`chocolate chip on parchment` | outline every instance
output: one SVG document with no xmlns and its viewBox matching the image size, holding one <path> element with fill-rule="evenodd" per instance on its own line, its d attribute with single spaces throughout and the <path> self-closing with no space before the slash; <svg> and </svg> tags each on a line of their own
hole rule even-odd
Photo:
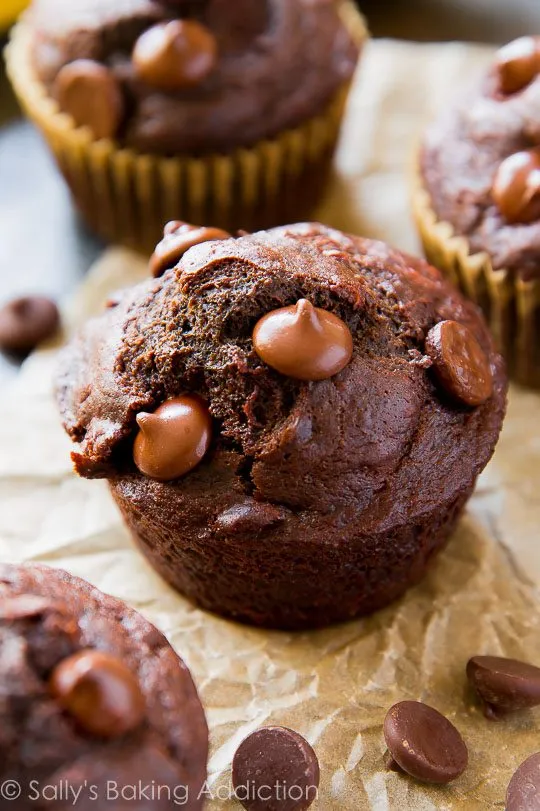
<svg viewBox="0 0 540 811">
<path fill-rule="evenodd" d="M 510 782 L 507 790 L 505 811 L 538 811 L 540 808 L 540 753 L 536 753 L 531 756 L 521 764 L 514 774 Z"/>
<path fill-rule="evenodd" d="M 233 759 L 232 776 L 236 797 L 247 811 L 304 811 L 309 808 L 317 796 L 320 774 L 318 759 L 310 744 L 299 734 L 287 728 L 274 726 L 259 729 L 246 738 L 240 745 Z"/>
<path fill-rule="evenodd" d="M 436 710 L 425 704 L 414 701 L 403 701 L 391 707 L 384 721 L 384 736 L 391 758 L 387 763 L 388 768 L 404 772 L 422 782 L 440 784 L 446 784 L 458 778 L 468 765 L 468 750 L 459 732 L 449 720 Z"/>
<path fill-rule="evenodd" d="M 466 671 L 469 682 L 478 695 L 482 703 L 486 717 L 496 719 L 502 715 L 540 705 L 540 668 L 530 664 L 513 659 L 491 656 L 476 656 L 471 658 L 467 664 Z"/>
<path fill-rule="evenodd" d="M 13 300 L 0 308 L 0 350 L 19 355 L 24 355 L 30 352 L 40 343 L 54 334 L 59 325 L 60 319 L 58 309 L 55 303 L 48 298 L 37 296 L 30 296 Z"/>
</svg>

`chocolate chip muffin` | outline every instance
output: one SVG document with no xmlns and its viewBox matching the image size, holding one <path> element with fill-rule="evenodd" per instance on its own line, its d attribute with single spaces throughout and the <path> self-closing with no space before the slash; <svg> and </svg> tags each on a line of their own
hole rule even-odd
<svg viewBox="0 0 540 811">
<path fill-rule="evenodd" d="M 366 29 L 351 0 L 234 0 L 123 0 L 111 4 L 110 0 L 36 0 L 17 31 L 8 56 L 15 88 L 32 117 L 45 132 L 79 206 L 92 225 L 103 235 L 152 251 L 166 219 L 209 216 L 215 224 L 227 228 L 261 227 L 283 222 L 314 204 L 322 189 L 339 130 L 344 104 Z"/>
<path fill-rule="evenodd" d="M 507 357 L 511 371 L 520 382 L 540 387 L 540 114 L 540 37 L 523 37 L 498 51 L 486 76 L 435 121 L 425 134 L 420 157 L 420 174 L 415 201 L 417 219 L 428 257 L 461 286 L 462 290 L 484 309 L 499 346 Z"/>
<path fill-rule="evenodd" d="M 64 354 L 58 381 L 58 400 L 65 428 L 78 447 L 73 456 L 77 471 L 85 477 L 107 477 L 112 493 L 141 549 L 169 582 L 202 607 L 253 624 L 292 629 L 322 626 L 374 611 L 398 597 L 421 577 L 434 553 L 445 543 L 495 446 L 504 416 L 507 384 L 504 367 L 479 311 L 427 264 L 377 242 L 350 236 L 317 224 L 300 224 L 236 238 L 203 241 L 184 252 L 186 230 L 178 224 L 177 265 L 127 292 L 119 304 L 88 324 Z"/>
<path fill-rule="evenodd" d="M 195 811 L 202 808 L 201 792 L 206 776 L 208 734 L 204 713 L 188 670 L 159 631 L 126 605 L 62 571 L 40 566 L 19 567 L 2 564 L 0 568 L 0 675 L 2 698 L 0 709 L 2 752 L 0 783 L 19 785 L 18 811 L 37 808 L 61 811 L 75 805 L 83 811 L 108 807 L 164 811 L 181 806 Z"/>
</svg>

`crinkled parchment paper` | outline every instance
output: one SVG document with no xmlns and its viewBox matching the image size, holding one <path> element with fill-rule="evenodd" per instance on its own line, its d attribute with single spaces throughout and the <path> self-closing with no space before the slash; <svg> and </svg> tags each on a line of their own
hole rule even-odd
<svg viewBox="0 0 540 811">
<path fill-rule="evenodd" d="M 488 723 L 467 698 L 463 667 L 471 654 L 486 652 L 521 657 L 540 664 L 540 396 L 513 388 L 504 433 L 494 459 L 482 477 L 467 514 L 446 551 L 439 557 L 426 580 L 403 600 L 371 618 L 321 632 L 297 635 L 259 631 L 223 621 L 193 608 L 160 580 L 132 545 L 103 483 L 79 480 L 70 472 L 69 444 L 60 427 L 49 387 L 57 350 L 51 346 L 30 358 L 17 380 L 0 396 L 0 557 L 5 560 L 42 562 L 65 568 L 133 604 L 164 631 L 191 668 L 205 705 L 211 728 L 210 786 L 215 796 L 227 795 L 231 758 L 239 741 L 261 724 L 285 724 L 306 735 L 318 752 L 323 772 L 318 811 L 465 809 L 503 809 L 506 786 L 514 769 L 526 756 L 540 749 L 540 710 L 498 723 Z M 355 88 L 334 181 L 319 218 L 348 230 L 384 238 L 402 248 L 418 249 L 408 212 L 406 177 L 410 151 L 425 120 L 490 56 L 487 50 L 460 45 L 420 46 L 383 42 L 371 44 Z M 437 707 L 456 723 L 470 746 L 470 769 L 449 788 L 429 788 L 384 769 L 382 723 L 387 708 L 399 699 L 421 699 Z M 111 250 L 91 272 L 75 299 L 66 309 L 67 331 L 100 308 L 108 292 L 145 276 L 145 264 L 125 251 Z M 239 808 L 233 800 L 212 799 L 210 810 Z"/>
</svg>

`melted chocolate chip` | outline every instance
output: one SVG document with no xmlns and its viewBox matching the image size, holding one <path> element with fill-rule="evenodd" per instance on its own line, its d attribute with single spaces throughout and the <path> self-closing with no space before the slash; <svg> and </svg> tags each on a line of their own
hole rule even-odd
<svg viewBox="0 0 540 811">
<path fill-rule="evenodd" d="M 53 671 L 50 681 L 50 690 L 61 705 L 74 719 L 81 728 L 92 735 L 105 738 L 118 738 L 134 730 L 141 724 L 145 713 L 145 702 L 138 682 L 134 675 L 120 659 L 107 653 L 94 650 L 83 650 L 64 660 Z"/>
<path fill-rule="evenodd" d="M 299 380 L 312 381 L 328 379 L 339 372 L 350 362 L 353 351 L 353 339 L 348 327 L 338 316 L 319 308 L 315 308 L 308 300 L 302 299 L 295 305 L 286 307 L 270 312 L 258 321 L 253 332 L 253 343 L 256 352 L 264 362 L 282 374 Z"/>
<path fill-rule="evenodd" d="M 515 153 L 502 162 L 497 170 L 492 189 L 493 198 L 501 213 L 509 223 L 528 223 L 540 220 L 540 148 Z"/>
<path fill-rule="evenodd" d="M 433 362 L 433 369 L 440 384 L 452 398 L 468 406 L 479 406 L 489 399 L 493 390 L 493 381 L 489 360 L 472 332 L 465 325 L 450 320 L 441 322 L 431 329 L 427 337 L 425 346 L 426 352 Z"/>
<path fill-rule="evenodd" d="M 64 66 L 59 72 L 56 78 L 53 91 L 61 109 L 73 118 L 77 126 L 88 126 L 96 139 L 111 138 L 116 135 L 124 115 L 124 101 L 120 85 L 111 71 L 105 66 L 91 60 L 81 59 Z"/>
<path fill-rule="evenodd" d="M 524 36 L 513 41 L 499 50 L 496 57 L 496 67 L 502 92 L 506 94 L 510 94 L 520 91 L 531 83 L 540 71 L 540 37 Z"/>
<path fill-rule="evenodd" d="M 505 811 L 538 811 L 540 808 L 540 753 L 536 753 L 523 762 L 513 775 L 507 790 Z"/>
<path fill-rule="evenodd" d="M 511 659 L 491 656 L 475 656 L 470 659 L 466 669 L 468 680 L 477 693 L 484 707 L 486 717 L 493 719 L 510 712 L 524 709 L 540 705 L 540 669 L 530 664 Z"/>
<path fill-rule="evenodd" d="M 135 440 L 133 454 L 135 463 L 143 474 L 161 481 L 167 481 L 179 478 L 195 468 L 202 460 L 210 445 L 212 430 L 212 421 L 206 403 L 200 398 L 194 395 L 184 395 L 164 402 L 154 413 L 138 413 L 137 420 L 140 430 Z"/>
<path fill-rule="evenodd" d="M 32 350 L 40 343 L 53 335 L 59 325 L 60 319 L 58 310 L 54 302 L 44 297 L 33 296 L 14 300 L 3 306 L 0 310 L 0 349 L 7 352 L 22 355 L 26 354 Z"/>
<path fill-rule="evenodd" d="M 148 84 L 163 90 L 173 91 L 199 84 L 214 70 L 217 60 L 217 42 L 211 31 L 201 24 L 193 20 L 175 20 L 158 24 L 143 33 L 136 42 L 133 54 L 133 61 L 139 77 Z"/>
<path fill-rule="evenodd" d="M 384 736 L 392 759 L 386 764 L 390 768 L 404 772 L 422 782 L 440 784 L 446 784 L 458 778 L 468 765 L 468 751 L 463 739 L 451 722 L 436 710 L 422 703 L 414 701 L 403 701 L 393 706 L 389 711 L 384 722 Z"/>
<path fill-rule="evenodd" d="M 165 226 L 163 240 L 158 244 L 150 261 L 150 272 L 155 277 L 159 277 L 168 269 L 175 266 L 189 249 L 194 246 L 208 241 L 228 239 L 232 236 L 227 232 L 217 228 L 196 226 L 180 221 L 172 221 Z"/>
<path fill-rule="evenodd" d="M 234 757 L 232 767 L 232 779 L 236 797 L 247 811 L 304 811 L 316 800 L 320 776 L 318 759 L 310 744 L 298 733 L 283 727 L 266 727 L 253 733 L 241 743 Z"/>
<path fill-rule="evenodd" d="M 218 527 L 229 532 L 257 532 L 280 523 L 288 517 L 289 513 L 286 509 L 264 502 L 258 502 L 252 499 L 236 505 L 221 513 L 216 520 Z"/>
<path fill-rule="evenodd" d="M 0 619 L 4 621 L 13 621 L 21 619 L 30 619 L 38 617 L 45 613 L 51 606 L 51 601 L 43 597 L 31 594 L 23 594 L 18 596 L 2 598 L 0 600 Z"/>
</svg>

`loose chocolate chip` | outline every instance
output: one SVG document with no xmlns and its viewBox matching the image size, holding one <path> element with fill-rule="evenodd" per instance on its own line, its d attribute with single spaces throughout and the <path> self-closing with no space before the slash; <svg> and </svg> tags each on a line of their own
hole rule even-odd
<svg viewBox="0 0 540 811">
<path fill-rule="evenodd" d="M 60 319 L 58 310 L 54 302 L 44 297 L 33 296 L 14 300 L 3 306 L 0 310 L 0 349 L 14 354 L 24 355 L 31 351 L 40 343 L 54 334 L 58 327 Z"/>
<path fill-rule="evenodd" d="M 540 220 L 540 149 L 536 148 L 515 153 L 501 163 L 496 173 L 492 189 L 492 196 L 502 215 L 510 224 L 519 223 L 526 224 Z"/>
<path fill-rule="evenodd" d="M 540 807 L 540 753 L 536 753 L 531 756 L 521 764 L 514 774 L 510 782 L 507 790 L 505 811 L 539 811 Z"/>
<path fill-rule="evenodd" d="M 493 380 L 489 360 L 471 330 L 456 321 L 447 320 L 439 323 L 428 332 L 425 346 L 426 352 L 433 362 L 433 369 L 441 385 L 452 398 L 468 406 L 479 406 L 490 398 L 493 388 Z"/>
<path fill-rule="evenodd" d="M 483 705 L 486 717 L 494 719 L 507 713 L 533 707 L 540 705 L 540 668 L 516 660 L 492 656 L 475 656 L 470 659 L 466 669 L 468 680 L 477 693 Z"/>
<path fill-rule="evenodd" d="M 61 109 L 73 118 L 77 126 L 87 126 L 97 140 L 116 136 L 124 115 L 124 101 L 120 85 L 111 71 L 105 66 L 91 60 L 81 59 L 64 66 L 59 72 L 56 78 L 53 91 Z"/>
<path fill-rule="evenodd" d="M 17 595 L 19 596 L 0 598 L 0 619 L 4 621 L 12 621 L 22 619 L 30 619 L 43 615 L 51 606 L 51 601 L 37 595 L 29 594 Z"/>
<path fill-rule="evenodd" d="M 150 272 L 155 277 L 159 277 L 168 269 L 175 266 L 189 249 L 194 246 L 208 241 L 221 240 L 231 238 L 231 234 L 218 228 L 196 226 L 180 221 L 172 221 L 165 226 L 163 240 L 158 244 L 150 261 Z"/>
<path fill-rule="evenodd" d="M 530 84 L 540 71 L 540 37 L 524 36 L 513 41 L 499 50 L 496 57 L 496 67 L 502 92 L 506 94 L 510 94 L 520 91 Z"/>
<path fill-rule="evenodd" d="M 353 339 L 348 327 L 338 316 L 319 308 L 315 308 L 308 300 L 302 299 L 295 305 L 286 307 L 270 312 L 258 321 L 253 332 L 253 342 L 255 350 L 262 360 L 280 373 L 299 380 L 314 381 L 327 379 L 338 373 L 350 362 L 353 351 Z"/>
<path fill-rule="evenodd" d="M 194 395 L 184 395 L 164 402 L 154 413 L 141 412 L 137 416 L 137 422 L 140 430 L 134 442 L 133 454 L 135 463 L 143 474 L 161 481 L 167 481 L 179 478 L 189 472 L 199 464 L 205 455 L 210 445 L 212 430 L 212 422 L 206 403 L 200 398 Z"/>
<path fill-rule="evenodd" d="M 310 744 L 298 733 L 283 727 L 266 727 L 256 731 L 242 742 L 234 757 L 232 767 L 232 779 L 236 797 L 247 811 L 306 811 L 317 797 L 320 774 L 318 759 Z"/>
<path fill-rule="evenodd" d="M 173 91 L 201 83 L 215 68 L 217 60 L 217 42 L 211 31 L 201 24 L 193 20 L 174 20 L 169 22 L 157 24 L 143 33 L 136 42 L 133 54 L 133 61 L 139 77 L 148 84 L 164 90 Z"/>
<path fill-rule="evenodd" d="M 403 701 L 393 706 L 389 711 L 384 722 L 384 735 L 392 760 L 387 764 L 389 768 L 403 771 L 422 782 L 441 784 L 449 783 L 459 777 L 467 767 L 468 759 L 467 748 L 460 734 L 450 721 L 434 709 L 422 703 L 414 701 Z"/>
<path fill-rule="evenodd" d="M 115 656 L 94 650 L 84 650 L 64 660 L 54 670 L 50 679 L 50 690 L 59 703 L 74 719 L 81 728 L 92 735 L 105 738 L 118 738 L 134 730 L 141 724 L 145 713 L 145 702 L 137 679 L 125 664 Z"/>
</svg>

